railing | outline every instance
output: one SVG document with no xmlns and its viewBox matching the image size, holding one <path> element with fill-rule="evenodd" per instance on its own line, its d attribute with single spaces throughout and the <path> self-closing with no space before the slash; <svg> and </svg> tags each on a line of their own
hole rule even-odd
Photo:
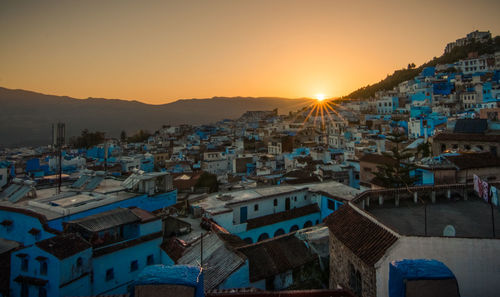
<svg viewBox="0 0 500 297">
<path fill-rule="evenodd" d="M 448 184 L 432 185 L 416 186 L 400 188 L 392 188 L 378 189 L 368 190 L 356 195 L 356 197 L 350 201 L 354 203 L 359 203 L 368 198 L 391 197 L 402 196 L 417 193 L 433 193 L 440 192 L 450 190 L 461 190 L 465 193 L 467 191 L 473 190 L 474 183 L 457 183 L 455 184 Z M 491 182 L 488 184 L 496 186 L 500 186 L 500 182 Z"/>
</svg>

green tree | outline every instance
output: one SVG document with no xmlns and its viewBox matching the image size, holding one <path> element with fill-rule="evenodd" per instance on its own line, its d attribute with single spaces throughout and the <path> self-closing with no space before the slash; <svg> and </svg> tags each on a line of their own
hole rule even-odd
<svg viewBox="0 0 500 297">
<path fill-rule="evenodd" d="M 121 131 L 120 135 L 120 139 L 123 143 L 124 142 L 127 140 L 127 136 L 126 131 L 122 130 L 124 131 Z"/>
<path fill-rule="evenodd" d="M 204 172 L 200 177 L 197 182 L 195 186 L 195 188 L 207 188 L 209 192 L 216 192 L 218 191 L 218 187 L 217 176 L 213 174 L 207 173 L 209 172 Z"/>
<path fill-rule="evenodd" d="M 71 138 L 70 141 L 71 146 L 75 147 L 76 148 L 89 148 L 104 142 L 105 138 L 105 134 L 104 132 L 94 131 L 96 132 L 91 132 L 87 129 L 82 130 L 82 131 L 80 136 Z"/>
<path fill-rule="evenodd" d="M 388 138 L 395 144 L 391 150 L 391 153 L 384 152 L 383 155 L 392 159 L 393 161 L 377 167 L 378 171 L 374 172 L 375 177 L 381 182 L 384 187 L 391 188 L 408 187 L 414 185 L 416 178 L 411 176 L 410 173 L 417 167 L 407 160 L 414 154 L 409 153 L 406 149 L 400 150 L 400 145 L 406 138 L 402 133 L 391 133 Z"/>
<path fill-rule="evenodd" d="M 430 144 L 428 141 L 422 143 L 417 146 L 417 156 L 419 156 L 423 158 L 431 156 L 431 151 Z"/>
<path fill-rule="evenodd" d="M 151 133 L 149 131 L 140 129 L 137 133 L 136 133 L 130 137 L 128 137 L 127 141 L 131 143 L 144 142 L 151 136 Z"/>
</svg>

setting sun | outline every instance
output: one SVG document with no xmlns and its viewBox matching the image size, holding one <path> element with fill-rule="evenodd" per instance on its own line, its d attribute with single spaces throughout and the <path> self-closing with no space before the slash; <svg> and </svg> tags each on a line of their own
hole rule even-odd
<svg viewBox="0 0 500 297">
<path fill-rule="evenodd" d="M 318 101 L 322 101 L 327 97 L 323 94 L 316 94 L 315 97 Z"/>
</svg>

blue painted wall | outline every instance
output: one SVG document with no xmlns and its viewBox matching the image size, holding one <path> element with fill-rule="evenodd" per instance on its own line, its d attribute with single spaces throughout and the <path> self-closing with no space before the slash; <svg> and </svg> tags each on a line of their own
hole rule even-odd
<svg viewBox="0 0 500 297">
<path fill-rule="evenodd" d="M 304 224 L 309 221 L 313 224 L 311 225 L 316 225 L 316 222 L 321 222 L 321 216 L 320 212 L 315 213 L 311 214 L 305 216 L 269 225 L 268 225 L 238 233 L 234 234 L 243 239 L 247 238 L 251 238 L 253 243 L 257 242 L 260 235 L 264 233 L 268 234 L 269 238 L 273 238 L 275 232 L 279 229 L 283 229 L 285 233 L 289 233 L 292 226 L 297 225 L 300 229 L 304 228 Z"/>
<path fill-rule="evenodd" d="M 19 275 L 33 277 L 49 281 L 43 288 L 46 290 L 47 296 L 62 296 L 75 295 L 75 291 L 80 295 L 91 295 L 90 275 L 92 259 L 92 248 L 88 249 L 61 260 L 51 254 L 40 249 L 35 245 L 31 246 L 15 252 L 11 256 L 11 278 L 10 283 L 12 296 L 21 296 L 21 286 L 19 282 L 14 281 Z M 47 269 L 47 274 L 42 274 L 40 269 L 41 265 L 39 260 L 35 259 L 40 256 L 46 257 Z M 39 286 L 29 285 L 29 296 L 39 296 Z M 22 269 L 22 258 L 17 256 L 20 254 L 27 254 L 28 268 L 26 271 Z M 78 268 L 77 263 L 78 258 L 82 258 L 82 265 Z"/>
<path fill-rule="evenodd" d="M 46 239 L 54 236 L 55 234 L 49 232 L 43 229 L 43 226 L 38 218 L 21 213 L 13 212 L 6 210 L 0 210 L 0 222 L 5 220 L 9 220 L 13 222 L 11 226 L 6 226 L 0 225 L 0 238 L 2 238 L 19 242 L 26 246 L 34 243 L 38 241 Z M 27 232 L 33 228 L 40 230 L 39 234 L 35 236 Z"/>
<path fill-rule="evenodd" d="M 147 266 L 147 259 L 148 255 L 153 255 L 155 264 L 161 263 L 161 257 L 159 245 L 161 244 L 162 237 L 149 241 L 124 249 L 119 250 L 99 257 L 94 257 L 92 262 L 93 266 L 94 279 L 93 288 L 93 295 L 104 294 L 125 294 L 128 290 L 127 286 L 133 282 L 141 271 Z M 106 281 L 106 274 L 108 269 L 113 269 L 114 278 Z M 138 269 L 131 272 L 131 261 L 138 260 Z"/>
<path fill-rule="evenodd" d="M 321 220 L 322 220 L 335 211 L 341 206 L 343 205 L 343 203 L 334 199 L 321 195 Z M 333 209 L 329 208 L 329 205 L 333 204 Z M 329 204 L 328 201 L 331 201 L 331 203 Z"/>
<path fill-rule="evenodd" d="M 246 260 L 244 265 L 239 268 L 234 272 L 227 278 L 218 286 L 218 289 L 245 288 L 250 287 L 249 274 L 249 264 L 248 260 Z"/>
</svg>

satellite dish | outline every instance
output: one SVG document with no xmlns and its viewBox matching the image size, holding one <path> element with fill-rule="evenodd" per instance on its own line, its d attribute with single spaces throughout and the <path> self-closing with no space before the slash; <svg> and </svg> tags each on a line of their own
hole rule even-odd
<svg viewBox="0 0 500 297">
<path fill-rule="evenodd" d="M 450 237 L 455 237 L 456 233 L 455 229 L 452 225 L 448 225 L 444 228 L 443 232 L 443 236 Z"/>
</svg>

